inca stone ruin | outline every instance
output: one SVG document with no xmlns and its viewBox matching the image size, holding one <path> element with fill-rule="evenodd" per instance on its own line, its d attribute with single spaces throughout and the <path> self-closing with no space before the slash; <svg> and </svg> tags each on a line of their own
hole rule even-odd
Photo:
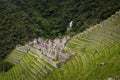
<svg viewBox="0 0 120 80">
<path fill-rule="evenodd" d="M 54 66 L 55 67 L 59 67 L 63 64 L 65 63 L 70 59 L 74 57 L 75 56 L 70 53 L 67 53 L 64 49 L 66 45 L 66 43 L 72 38 L 69 36 L 67 36 L 62 39 L 56 39 L 52 40 L 40 38 L 40 37 L 37 39 L 35 39 L 31 42 L 30 42 L 24 46 L 21 47 L 17 46 L 17 50 L 21 51 L 22 52 L 29 52 L 30 54 L 30 51 L 34 52 L 40 55 L 38 56 L 43 59 L 47 62 Z"/>
</svg>

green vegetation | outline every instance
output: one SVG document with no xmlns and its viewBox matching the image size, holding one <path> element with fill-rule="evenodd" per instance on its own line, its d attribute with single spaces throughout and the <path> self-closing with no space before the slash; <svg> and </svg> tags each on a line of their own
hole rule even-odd
<svg viewBox="0 0 120 80">
<path fill-rule="evenodd" d="M 0 0 L 0 60 L 10 53 L 17 44 L 23 44 L 37 37 L 51 38 L 52 39 L 57 37 L 61 37 L 67 34 L 72 35 L 74 35 L 78 33 L 83 31 L 91 25 L 97 24 L 98 23 L 103 20 L 107 18 L 112 14 L 113 14 L 120 9 L 120 4 L 119 6 L 120 0 L 83 0 L 85 1 L 81 0 Z M 70 21 L 74 20 L 73 24 L 73 28 L 70 32 L 66 33 L 66 29 Z"/>
<path fill-rule="evenodd" d="M 46 62 L 42 59 L 40 59 L 38 54 L 34 53 L 22 53 L 16 50 L 13 50 L 11 54 L 4 60 L 11 63 L 12 63 L 14 65 L 11 69 L 6 72 L 0 73 L 0 80 L 107 80 L 108 78 L 112 78 L 117 80 L 120 79 L 120 53 L 120 28 L 120 11 L 117 13 L 107 20 L 103 21 L 102 23 L 88 29 L 82 33 L 77 35 L 76 37 L 68 42 L 66 47 L 65 50 L 67 50 L 68 53 L 71 53 L 77 55 L 72 59 L 70 60 L 60 68 L 55 68 Z M 15 56 L 21 55 L 17 53 L 25 54 L 21 59 L 19 58 L 17 59 L 13 58 Z M 12 57 L 12 58 L 12 62 L 10 61 L 10 57 Z M 15 62 L 17 62 L 18 63 L 13 63 Z"/>
</svg>

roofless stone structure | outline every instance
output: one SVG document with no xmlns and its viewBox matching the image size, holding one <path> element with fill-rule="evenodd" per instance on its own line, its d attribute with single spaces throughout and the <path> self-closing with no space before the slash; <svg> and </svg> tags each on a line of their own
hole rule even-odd
<svg viewBox="0 0 120 80">
<path fill-rule="evenodd" d="M 39 57 L 43 59 L 47 62 L 54 66 L 55 67 L 59 67 L 63 64 L 65 63 L 70 59 L 74 57 L 75 56 L 70 53 L 67 53 L 64 49 L 66 45 L 66 43 L 72 38 L 69 36 L 65 36 L 64 38 L 60 39 L 53 39 L 55 40 L 48 39 L 44 39 L 40 37 L 36 39 L 36 38 L 31 42 L 30 42 L 24 46 L 20 47 L 22 46 L 17 46 L 17 50 L 22 51 L 20 52 L 25 52 L 26 54 L 26 52 L 31 54 L 31 52 L 33 52 L 39 54 Z"/>
</svg>

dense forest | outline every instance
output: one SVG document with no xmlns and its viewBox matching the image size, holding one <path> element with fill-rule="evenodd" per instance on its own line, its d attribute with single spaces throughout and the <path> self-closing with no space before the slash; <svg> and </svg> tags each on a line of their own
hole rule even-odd
<svg viewBox="0 0 120 80">
<path fill-rule="evenodd" d="M 109 16 L 113 14 L 120 9 L 120 0 L 0 0 L 0 60 L 4 58 L 12 51 L 17 44 L 21 44 L 21 45 L 28 41 L 32 40 L 34 38 L 41 37 L 46 38 L 53 39 L 57 37 L 60 38 L 65 35 L 74 35 L 83 31 L 90 26 L 98 23 L 103 20 L 108 18 Z M 73 27 L 71 31 L 70 32 L 66 32 L 67 27 L 70 21 L 73 21 Z"/>
</svg>

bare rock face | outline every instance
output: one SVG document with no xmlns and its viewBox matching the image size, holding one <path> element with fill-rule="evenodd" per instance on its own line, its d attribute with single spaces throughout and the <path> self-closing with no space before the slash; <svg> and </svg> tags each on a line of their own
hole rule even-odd
<svg viewBox="0 0 120 80">
<path fill-rule="evenodd" d="M 71 21 L 67 27 L 67 32 L 68 32 L 72 29 L 73 21 Z"/>
<path fill-rule="evenodd" d="M 30 41 L 27 45 L 26 43 L 25 46 L 21 47 L 17 46 L 16 49 L 23 52 L 26 52 L 30 50 L 33 52 L 38 53 L 36 54 L 41 54 L 39 55 L 43 57 L 40 58 L 42 58 L 49 63 L 53 65 L 54 65 L 56 64 L 51 61 L 60 61 L 59 65 L 60 67 L 60 63 L 61 64 L 68 62 L 66 61 L 73 57 L 75 56 L 71 55 L 73 54 L 67 53 L 66 52 L 64 49 L 66 45 L 66 43 L 72 38 L 70 36 L 66 36 L 62 39 L 55 39 L 53 40 L 40 38 L 40 36 L 37 40 L 36 37 L 31 43 Z M 57 63 L 56 65 L 58 65 Z"/>
</svg>

